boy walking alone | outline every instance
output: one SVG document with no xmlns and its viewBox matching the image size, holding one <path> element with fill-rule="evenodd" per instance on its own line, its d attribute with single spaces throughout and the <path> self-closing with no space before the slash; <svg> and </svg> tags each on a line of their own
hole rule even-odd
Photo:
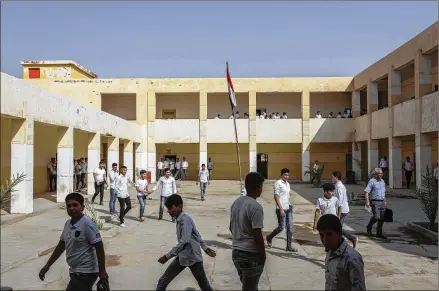
<svg viewBox="0 0 439 291">
<path fill-rule="evenodd" d="M 342 209 L 338 199 L 333 195 L 335 188 L 333 184 L 329 183 L 325 183 L 323 186 L 324 195 L 317 200 L 315 213 L 313 227 L 313 231 L 315 231 L 317 222 L 320 216 L 325 216 L 323 215 L 331 214 L 337 216 L 340 220 L 341 214 Z"/>
<path fill-rule="evenodd" d="M 131 201 L 130 196 L 128 190 L 128 185 L 130 184 L 134 186 L 135 186 L 131 179 L 127 173 L 127 167 L 123 165 L 120 169 L 120 174 L 116 179 L 115 185 L 115 189 L 120 206 L 120 215 L 119 213 L 120 225 L 122 227 L 126 227 L 126 224 L 124 222 L 124 217 L 131 209 Z"/>
<path fill-rule="evenodd" d="M 159 212 L 159 219 L 160 221 L 163 217 L 163 213 L 165 205 L 165 203 L 168 197 L 169 197 L 177 192 L 176 187 L 175 179 L 171 176 L 171 173 L 169 168 L 165 168 L 164 171 L 164 176 L 162 176 L 159 180 L 157 184 L 160 186 L 161 198 Z M 175 222 L 175 218 L 172 218 L 172 221 Z"/>
<path fill-rule="evenodd" d="M 162 264 L 166 263 L 171 257 L 176 257 L 169 266 L 158 282 L 156 290 L 159 291 L 166 290 L 166 288 L 173 279 L 182 271 L 187 267 L 189 267 L 199 286 L 202 291 L 208 291 L 213 290 L 206 276 L 203 264 L 201 249 L 203 249 L 209 256 L 214 257 L 216 256 L 216 252 L 208 247 L 207 246 L 202 239 L 200 234 L 196 228 L 195 224 L 192 218 L 183 211 L 183 201 L 180 195 L 174 194 L 167 198 L 165 204 L 171 217 L 176 218 L 177 224 L 176 224 L 178 243 L 172 250 L 165 255 L 159 258 L 158 261 Z"/>
<path fill-rule="evenodd" d="M 39 277 L 43 282 L 48 271 L 53 263 L 66 251 L 66 260 L 70 268 L 70 279 L 66 291 L 74 291 L 78 290 L 91 291 L 94 284 L 99 276 L 101 283 L 108 286 L 108 277 L 105 266 L 105 254 L 101 236 L 97 226 L 92 220 L 83 215 L 84 207 L 84 199 L 82 195 L 78 193 L 69 193 L 65 199 L 67 212 L 71 219 L 67 220 L 57 246 L 46 264 L 39 273 Z"/>
<path fill-rule="evenodd" d="M 200 183 L 200 192 L 201 200 L 204 201 L 205 199 L 205 194 L 207 185 L 210 184 L 209 173 L 210 172 L 206 169 L 206 165 L 202 163 L 202 167 L 199 173 L 198 178 L 196 183 L 197 185 L 199 181 Z"/>
</svg>

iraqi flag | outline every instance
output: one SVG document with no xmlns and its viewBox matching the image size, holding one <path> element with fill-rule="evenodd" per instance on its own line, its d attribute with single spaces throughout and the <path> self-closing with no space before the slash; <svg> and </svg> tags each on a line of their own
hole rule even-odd
<svg viewBox="0 0 439 291">
<path fill-rule="evenodd" d="M 226 63 L 227 71 L 226 73 L 227 77 L 228 87 L 228 91 L 230 102 L 233 110 L 237 105 L 236 98 L 232 82 L 230 75 L 228 66 L 228 62 Z"/>
</svg>

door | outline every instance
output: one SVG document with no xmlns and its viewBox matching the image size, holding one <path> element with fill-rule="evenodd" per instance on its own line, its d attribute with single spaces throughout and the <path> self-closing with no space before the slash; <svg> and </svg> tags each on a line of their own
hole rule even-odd
<svg viewBox="0 0 439 291">
<path fill-rule="evenodd" d="M 257 172 L 260 173 L 266 180 L 268 177 L 268 154 L 258 154 L 257 157 Z"/>
<path fill-rule="evenodd" d="M 175 119 L 176 117 L 176 110 L 167 109 L 163 109 L 165 110 L 162 110 L 162 119 Z"/>
</svg>

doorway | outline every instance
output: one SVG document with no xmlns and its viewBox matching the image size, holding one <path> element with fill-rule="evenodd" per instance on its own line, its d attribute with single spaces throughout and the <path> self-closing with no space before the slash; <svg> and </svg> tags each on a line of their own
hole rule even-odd
<svg viewBox="0 0 439 291">
<path fill-rule="evenodd" d="M 260 173 L 266 180 L 268 177 L 268 154 L 264 153 L 265 154 L 257 154 L 257 172 Z"/>
</svg>

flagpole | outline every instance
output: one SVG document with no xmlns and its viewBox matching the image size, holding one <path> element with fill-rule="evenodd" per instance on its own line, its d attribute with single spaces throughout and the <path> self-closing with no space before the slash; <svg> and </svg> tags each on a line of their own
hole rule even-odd
<svg viewBox="0 0 439 291">
<path fill-rule="evenodd" d="M 243 187 L 242 174 L 240 157 L 239 145 L 238 140 L 238 136 L 236 123 L 235 112 L 232 104 L 231 103 L 231 108 L 234 126 L 235 134 L 235 140 L 237 156 L 239 170 L 240 184 L 240 190 L 241 192 Z M 228 71 L 228 62 L 226 62 L 226 65 Z"/>
</svg>

